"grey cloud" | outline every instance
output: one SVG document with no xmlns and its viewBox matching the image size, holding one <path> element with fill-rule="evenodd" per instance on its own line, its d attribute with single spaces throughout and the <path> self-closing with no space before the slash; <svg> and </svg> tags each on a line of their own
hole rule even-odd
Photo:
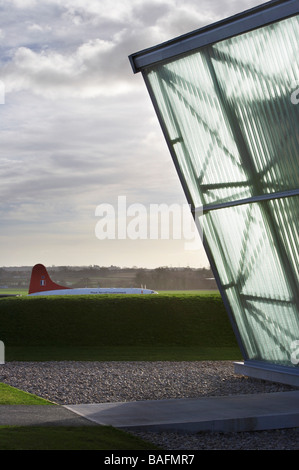
<svg viewBox="0 0 299 470">
<path fill-rule="evenodd" d="M 6 9 L 4 16 L 9 18 L 10 31 L 15 43 L 10 52 L 11 60 L 4 63 L 2 70 L 2 77 L 6 84 L 7 92 L 24 89 L 52 98 L 67 96 L 79 97 L 109 95 L 125 93 L 137 86 L 137 81 L 133 79 L 127 56 L 139 50 L 184 33 L 219 18 L 226 12 L 242 8 L 239 2 L 220 1 L 198 3 L 190 0 L 186 2 L 171 2 L 164 0 L 153 2 L 131 2 L 117 2 L 116 7 L 122 7 L 119 14 L 112 7 L 105 9 L 96 2 L 61 2 L 57 0 L 51 3 L 43 2 L 34 5 L 34 9 L 22 9 L 17 11 L 17 18 L 21 21 L 21 14 L 25 15 L 25 23 L 24 33 L 18 41 L 17 29 Z M 74 19 L 79 15 L 80 19 L 76 23 Z M 249 4 L 259 3 L 253 0 Z"/>
<path fill-rule="evenodd" d="M 184 200 L 184 196 L 141 76 L 133 75 L 128 59 L 129 54 L 171 38 L 243 8 L 253 6 L 254 0 L 244 2 L 187 0 L 183 2 L 171 0 L 155 0 L 151 2 L 139 0 L 120 0 L 116 3 L 109 0 L 42 0 L 3 0 L 0 22 L 2 42 L 0 49 L 0 79 L 5 81 L 7 94 L 4 106 L 0 106 L 0 132 L 1 140 L 0 175 L 1 219 L 3 223 L 0 235 L 9 265 L 15 252 L 4 248 L 10 246 L 9 233 L 14 235 L 13 243 L 23 247 L 23 233 L 27 230 L 27 245 L 30 255 L 19 254 L 16 264 L 28 263 L 36 249 L 43 253 L 44 245 L 34 246 L 29 238 L 39 240 L 35 234 L 46 231 L 50 247 L 58 241 L 57 233 L 65 232 L 67 240 L 71 240 L 69 250 L 74 246 L 77 254 L 80 236 L 84 233 L 85 247 L 94 257 L 94 209 L 100 202 L 116 204 L 118 195 L 128 196 L 128 203 L 170 203 Z M 64 256 L 65 245 L 61 244 L 60 251 Z M 139 263 L 131 258 L 128 264 Z M 60 262 L 51 258 L 50 264 Z"/>
</svg>

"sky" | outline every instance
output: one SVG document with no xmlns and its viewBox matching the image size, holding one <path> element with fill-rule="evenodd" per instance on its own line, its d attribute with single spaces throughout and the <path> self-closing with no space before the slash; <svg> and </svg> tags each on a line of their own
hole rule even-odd
<svg viewBox="0 0 299 470">
<path fill-rule="evenodd" d="M 0 0 L 0 220 L 1 266 L 30 266 L 35 264 L 80 266 L 88 265 L 153 268 L 163 266 L 200 268 L 209 266 L 200 238 L 190 219 L 185 225 L 190 229 L 175 232 L 175 227 L 185 215 L 186 200 L 141 74 L 134 74 L 128 59 L 129 55 L 263 3 L 257 0 L 90 0 Z M 154 205 L 177 208 L 177 216 L 171 219 L 169 233 L 152 237 L 141 230 L 141 222 L 151 229 L 150 210 Z M 120 235 L 120 223 L 127 235 Z"/>
</svg>

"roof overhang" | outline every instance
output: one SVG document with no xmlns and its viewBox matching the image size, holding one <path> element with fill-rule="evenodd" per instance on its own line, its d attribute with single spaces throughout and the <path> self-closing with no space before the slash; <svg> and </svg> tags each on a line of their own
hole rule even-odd
<svg viewBox="0 0 299 470">
<path fill-rule="evenodd" d="M 195 50 L 229 38 L 258 28 L 295 15 L 299 14 L 299 0 L 273 0 L 263 4 L 194 31 L 158 45 L 130 55 L 129 59 L 134 73 L 138 73 L 143 69 L 154 64 L 172 59 L 177 56 L 189 53 Z"/>
</svg>

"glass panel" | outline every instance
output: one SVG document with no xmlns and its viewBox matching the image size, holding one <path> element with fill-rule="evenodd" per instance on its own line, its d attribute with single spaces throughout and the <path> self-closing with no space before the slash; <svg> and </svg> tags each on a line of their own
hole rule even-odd
<svg viewBox="0 0 299 470">
<path fill-rule="evenodd" d="M 269 202 L 271 208 L 273 212 L 278 229 L 286 250 L 289 262 L 292 266 L 295 272 L 297 277 L 299 277 L 298 270 L 299 272 L 299 246 L 298 242 L 299 238 L 299 198 L 287 198 L 283 199 L 279 199 Z"/>
<path fill-rule="evenodd" d="M 291 99 L 294 83 L 299 87 L 298 43 L 299 31 L 298 15 L 212 45 L 144 71 L 156 101 L 156 106 L 181 177 L 191 196 L 194 207 L 204 206 L 204 213 L 198 221 L 220 278 L 222 293 L 228 301 L 246 354 L 246 358 L 295 367 L 291 360 L 291 342 L 299 340 L 299 246 L 299 196 L 280 198 L 283 191 L 299 189 L 299 105 L 295 105 Z M 257 202 L 256 197 L 271 193 L 269 201 Z M 253 198 L 245 204 L 239 204 L 244 198 Z M 215 209 L 215 203 L 222 203 L 221 208 Z"/>
<path fill-rule="evenodd" d="M 218 269 L 222 285 L 230 304 L 249 359 L 262 360 L 292 366 L 291 357 L 291 342 L 299 339 L 299 303 L 298 245 L 299 223 L 298 210 L 299 198 L 294 198 L 250 204 L 212 211 L 201 217 L 201 224 L 203 224 L 203 235 L 211 249 Z M 297 208 L 294 216 L 285 217 L 286 206 Z M 283 225 L 279 224 L 283 220 Z"/>
<path fill-rule="evenodd" d="M 294 105 L 291 100 L 291 94 L 299 85 L 298 41 L 299 31 L 299 20 L 297 16 L 219 43 L 210 50 L 210 54 L 227 106 L 232 108 L 239 124 L 254 166 L 253 171 L 257 179 L 257 188 L 259 193 L 266 193 L 298 188 L 299 172 L 298 158 L 299 134 L 296 130 L 298 125 L 299 107 Z"/>
<path fill-rule="evenodd" d="M 192 195 L 195 207 L 212 202 L 250 197 L 251 193 L 235 141 L 232 134 L 227 116 L 223 112 L 222 107 L 215 91 L 205 58 L 201 53 L 197 54 L 159 68 L 149 74 L 148 78 L 153 89 L 173 150 L 179 163 L 181 172 Z"/>
<path fill-rule="evenodd" d="M 178 160 L 180 168 L 194 200 L 195 206 L 212 203 L 218 203 L 297 188 L 299 177 L 299 133 L 297 129 L 299 117 L 299 105 L 295 106 L 291 100 L 292 87 L 299 76 L 299 67 L 297 57 L 299 30 L 299 17 L 294 17 L 221 42 L 166 64 L 157 66 L 146 72 L 149 83 L 157 100 L 157 104 L 169 136 L 169 141 Z"/>
<path fill-rule="evenodd" d="M 299 196 L 280 198 L 282 191 L 299 190 L 299 105 L 290 100 L 295 87 L 299 88 L 299 66 L 298 57 L 299 18 L 296 16 L 220 42 L 145 70 L 144 74 L 155 98 L 156 105 L 173 157 L 177 160 L 180 176 L 191 197 L 194 207 L 204 206 L 204 212 L 199 221 L 204 238 L 220 278 L 222 293 L 228 301 L 246 354 L 246 358 L 295 367 L 291 360 L 291 342 L 299 340 Z M 260 202 L 257 196 L 270 195 L 269 200 Z M 245 198 L 253 198 L 245 204 L 239 204 Z M 221 207 L 216 210 L 214 204 L 220 203 Z"/>
</svg>

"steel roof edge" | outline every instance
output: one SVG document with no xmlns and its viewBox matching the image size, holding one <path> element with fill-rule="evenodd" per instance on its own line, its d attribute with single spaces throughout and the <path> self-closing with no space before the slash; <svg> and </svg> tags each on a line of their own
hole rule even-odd
<svg viewBox="0 0 299 470">
<path fill-rule="evenodd" d="M 130 55 L 129 59 L 134 73 L 138 73 L 144 68 L 153 64 L 170 59 L 174 57 L 208 45 L 260 27 L 295 15 L 299 13 L 299 0 L 272 0 L 253 8 L 249 9 L 186 34 L 180 36 L 152 47 L 137 52 Z"/>
</svg>

